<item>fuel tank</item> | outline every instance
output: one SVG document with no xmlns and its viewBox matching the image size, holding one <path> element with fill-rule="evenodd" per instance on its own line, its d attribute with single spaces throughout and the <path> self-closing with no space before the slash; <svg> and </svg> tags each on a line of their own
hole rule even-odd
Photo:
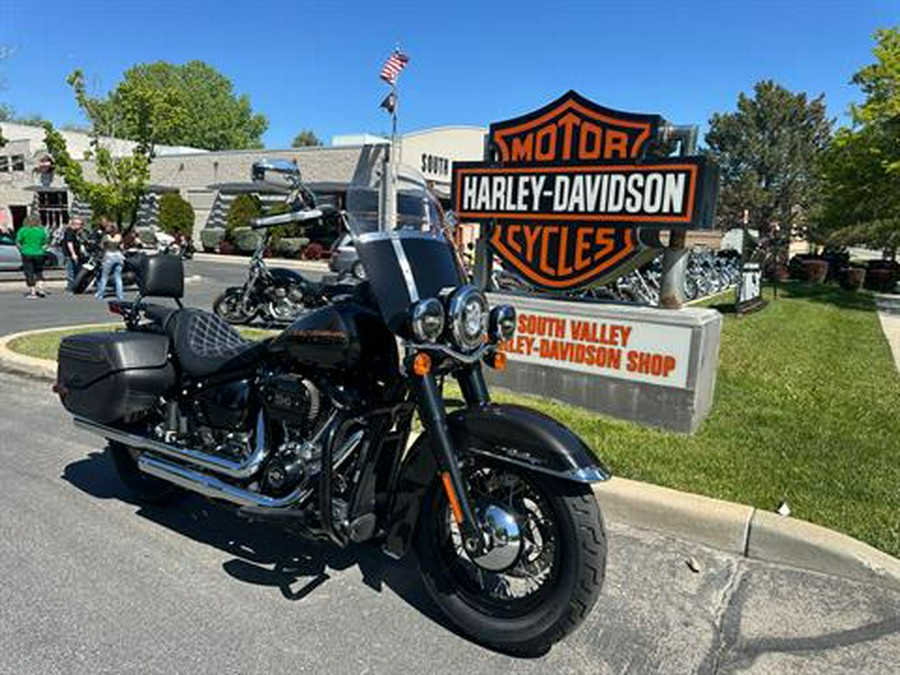
<svg viewBox="0 0 900 675">
<path fill-rule="evenodd" d="M 367 372 L 383 374 L 396 370 L 398 361 L 396 341 L 377 313 L 361 305 L 351 302 L 340 302 L 314 310 L 301 316 L 272 341 L 270 351 L 284 351 L 298 365 L 303 368 L 327 372 L 357 373 L 363 369 Z"/>
</svg>

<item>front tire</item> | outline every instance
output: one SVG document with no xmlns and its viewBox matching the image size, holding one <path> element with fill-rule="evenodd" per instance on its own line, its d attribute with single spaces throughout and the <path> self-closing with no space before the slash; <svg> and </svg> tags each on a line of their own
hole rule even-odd
<svg viewBox="0 0 900 675">
<path fill-rule="evenodd" d="M 213 312 L 230 324 L 240 325 L 249 323 L 255 317 L 255 312 L 248 311 L 242 300 L 243 292 L 241 288 L 234 287 L 228 289 L 217 298 L 213 304 Z"/>
<path fill-rule="evenodd" d="M 522 523 L 523 547 L 515 563 L 503 572 L 490 572 L 474 563 L 455 542 L 454 527 L 447 498 L 439 482 L 433 485 L 423 506 L 417 539 L 417 554 L 425 586 L 433 600 L 460 631 L 481 644 L 503 652 L 522 655 L 540 655 L 572 631 L 585 619 L 598 598 L 605 574 L 606 538 L 599 507 L 589 485 L 561 481 L 508 466 L 473 462 L 464 471 L 476 511 L 488 501 L 505 505 L 519 503 L 517 520 Z M 503 486 L 498 495 L 492 496 L 478 486 L 477 473 L 486 471 L 497 475 Z M 522 597 L 511 596 L 539 575 L 543 581 Z M 506 484 L 523 486 L 517 497 L 509 487 L 510 500 L 506 500 Z M 535 509 L 540 510 L 547 520 L 535 524 L 531 520 Z"/>
</svg>

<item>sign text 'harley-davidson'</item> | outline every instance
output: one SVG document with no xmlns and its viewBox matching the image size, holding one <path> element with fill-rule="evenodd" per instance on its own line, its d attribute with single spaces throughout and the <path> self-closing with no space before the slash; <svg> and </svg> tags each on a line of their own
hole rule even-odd
<svg viewBox="0 0 900 675">
<path fill-rule="evenodd" d="M 661 157 L 647 151 L 656 146 L 662 120 L 659 116 L 619 112 L 598 105 L 572 92 L 532 113 L 490 126 L 490 144 L 493 162 L 455 162 L 453 168 L 453 203 L 458 216 L 485 222 L 492 247 L 508 267 L 516 270 L 535 286 L 561 290 L 595 283 L 632 259 L 640 250 L 637 227 L 702 229 L 711 227 L 715 204 L 717 172 L 703 157 Z"/>
</svg>

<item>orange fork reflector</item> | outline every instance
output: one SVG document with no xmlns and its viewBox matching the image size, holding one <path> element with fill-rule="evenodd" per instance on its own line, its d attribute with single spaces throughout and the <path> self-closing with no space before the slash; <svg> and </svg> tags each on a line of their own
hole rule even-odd
<svg viewBox="0 0 900 675">
<path fill-rule="evenodd" d="M 454 489 L 452 483 L 450 475 L 448 472 L 443 472 L 441 475 L 442 480 L 448 499 L 450 503 L 454 518 L 457 524 L 461 524 L 463 521 L 463 516 L 461 507 Z"/>
</svg>

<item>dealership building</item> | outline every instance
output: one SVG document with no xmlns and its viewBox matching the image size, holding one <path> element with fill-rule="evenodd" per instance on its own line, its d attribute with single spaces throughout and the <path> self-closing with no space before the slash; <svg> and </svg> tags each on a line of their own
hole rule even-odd
<svg viewBox="0 0 900 675">
<path fill-rule="evenodd" d="M 260 194 L 260 185 L 250 183 L 251 165 L 264 158 L 293 160 L 300 168 L 304 180 L 323 202 L 343 207 L 346 190 L 353 178 L 366 146 L 386 144 L 389 139 L 365 134 L 334 136 L 331 145 L 277 150 L 207 151 L 190 147 L 158 146 L 150 171 L 150 186 L 138 214 L 139 225 L 155 225 L 158 200 L 163 193 L 176 191 L 192 205 L 195 213 L 194 238 L 199 242 L 204 229 L 223 227 L 229 205 L 238 194 L 252 192 L 267 200 L 278 199 L 278 192 Z M 46 159 L 43 128 L 0 122 L 0 130 L 7 143 L 0 151 L 0 227 L 18 227 L 28 212 L 38 212 L 43 224 L 52 229 L 60 228 L 73 214 L 88 215 L 86 207 L 77 201 Z M 482 159 L 486 129 L 477 127 L 447 126 L 411 132 L 400 137 L 400 162 L 422 172 L 435 194 L 449 205 L 452 162 Z M 77 158 L 90 149 L 90 137 L 83 133 L 63 131 L 70 154 Z M 136 143 L 120 139 L 102 139 L 102 143 L 118 156 L 129 154 Z M 97 179 L 93 161 L 83 160 L 87 179 Z"/>
</svg>

